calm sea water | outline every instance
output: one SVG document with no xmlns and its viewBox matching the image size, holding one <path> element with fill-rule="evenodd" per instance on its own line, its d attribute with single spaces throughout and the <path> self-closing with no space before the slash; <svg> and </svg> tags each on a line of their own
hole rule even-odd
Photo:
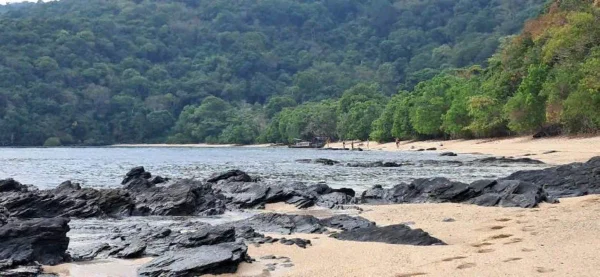
<svg viewBox="0 0 600 277">
<path fill-rule="evenodd" d="M 196 178 L 203 179 L 214 173 L 230 169 L 240 169 L 267 180 L 303 181 L 308 183 L 325 182 L 333 187 L 349 187 L 361 191 L 374 185 L 390 186 L 416 178 L 441 176 L 460 181 L 469 182 L 477 179 L 502 177 L 521 169 L 539 168 L 541 166 L 517 164 L 481 166 L 467 163 L 484 156 L 462 155 L 455 157 L 441 157 L 435 152 L 401 152 L 367 151 L 360 152 L 278 148 L 154 148 L 125 148 L 99 147 L 97 148 L 0 148 L 0 179 L 13 178 L 25 184 L 31 184 L 43 189 L 52 188 L 66 180 L 81 182 L 84 186 L 102 188 L 119 186 L 124 174 L 133 166 L 143 166 L 152 173 L 173 178 Z M 357 162 L 390 161 L 408 164 L 399 168 L 353 168 L 339 165 L 333 166 L 299 163 L 297 159 L 315 159 L 328 158 L 344 163 Z M 453 161 L 467 162 L 463 166 L 456 165 Z"/>
</svg>

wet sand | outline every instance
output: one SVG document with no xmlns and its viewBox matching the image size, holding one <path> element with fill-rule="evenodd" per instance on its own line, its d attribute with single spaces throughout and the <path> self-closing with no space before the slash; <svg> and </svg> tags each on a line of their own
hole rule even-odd
<svg viewBox="0 0 600 277">
<path fill-rule="evenodd" d="M 501 139 L 454 140 L 441 141 L 437 140 L 427 141 L 402 141 L 397 149 L 395 143 L 391 143 L 379 144 L 375 142 L 370 142 L 368 146 L 368 150 L 401 151 L 407 151 L 419 149 L 425 149 L 435 147 L 439 152 L 450 151 L 458 153 L 477 153 L 498 156 L 528 157 L 542 161 L 551 164 L 562 164 L 574 162 L 584 162 L 595 156 L 600 156 L 600 137 L 576 138 L 558 137 L 554 138 L 534 139 L 529 136 Z M 367 148 L 367 142 L 355 142 L 355 147 Z M 329 147 L 338 148 L 343 148 L 343 143 L 332 143 Z M 544 154 L 549 151 L 558 151 L 554 153 Z M 350 148 L 349 142 L 347 142 L 345 147 Z"/>
</svg>

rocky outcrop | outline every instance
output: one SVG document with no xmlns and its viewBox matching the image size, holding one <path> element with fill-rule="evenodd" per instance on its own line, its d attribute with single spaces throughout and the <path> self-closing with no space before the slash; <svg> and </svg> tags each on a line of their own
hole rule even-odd
<svg viewBox="0 0 600 277">
<path fill-rule="evenodd" d="M 402 164 L 394 162 L 375 161 L 377 162 L 359 162 L 347 163 L 346 166 L 351 167 L 362 167 L 367 168 L 380 167 L 387 168 L 400 167 L 403 165 Z"/>
<path fill-rule="evenodd" d="M 591 194 L 600 194 L 600 157 L 595 157 L 584 163 L 575 163 L 539 170 L 532 170 L 516 172 L 503 179 L 508 180 L 517 180 L 534 184 L 544 188 L 550 197 L 554 198 L 579 196 Z"/>
<path fill-rule="evenodd" d="M 207 182 L 211 183 L 215 183 L 220 181 L 235 182 L 255 182 L 259 180 L 250 176 L 246 173 L 240 170 L 230 170 L 225 172 L 221 173 L 214 174 L 212 177 L 207 180 Z"/>
<path fill-rule="evenodd" d="M 222 195 L 215 194 L 210 184 L 205 184 L 199 181 L 183 179 L 177 181 L 170 185 L 161 187 L 153 186 L 137 193 L 132 193 L 135 205 L 132 215 L 141 216 L 153 215 L 172 216 L 201 215 L 215 215 L 224 213 L 226 208 Z"/>
<path fill-rule="evenodd" d="M 509 163 L 532 164 L 544 164 L 544 162 L 537 160 L 529 158 L 517 158 L 497 157 L 488 157 L 486 158 L 478 159 L 473 162 L 478 163 L 482 163 L 487 164 L 494 163 L 498 164 Z"/>
<path fill-rule="evenodd" d="M 237 228 L 244 227 L 249 227 L 259 232 L 270 233 L 288 234 L 297 233 L 322 233 L 327 231 L 316 217 L 305 215 L 293 215 L 270 213 L 263 213 L 265 214 L 260 214 L 247 219 L 226 224 L 226 226 L 232 226 Z"/>
<path fill-rule="evenodd" d="M 335 235 L 336 238 L 342 240 L 368 242 L 379 242 L 391 244 L 400 244 L 424 246 L 431 245 L 446 245 L 443 241 L 431 236 L 426 232 L 421 229 L 412 229 L 405 225 L 400 224 L 398 225 L 392 225 L 381 227 L 374 226 L 345 231 Z"/>
<path fill-rule="evenodd" d="M 332 217 L 323 219 L 320 220 L 320 223 L 324 226 L 331 228 L 338 229 L 345 231 L 349 231 L 362 228 L 366 228 L 370 227 L 375 226 L 375 222 L 373 222 L 361 217 L 353 217 L 346 215 L 337 215 Z"/>
<path fill-rule="evenodd" d="M 12 220 L 0 227 L 0 261 L 4 260 L 10 261 L 11 267 L 38 263 L 46 265 L 53 265 L 62 262 L 66 259 L 65 250 L 66 252 L 69 243 L 69 239 L 66 234 L 69 230 L 68 223 L 70 219 L 62 218 L 48 218 L 46 219 Z"/>
<path fill-rule="evenodd" d="M 138 271 L 139 276 L 146 276 L 150 277 L 161 276 L 191 276 L 199 276 L 205 274 L 211 274 L 234 273 L 237 269 L 237 267 L 240 262 L 248 260 L 247 255 L 247 248 L 244 244 L 238 243 L 224 243 L 216 245 L 210 245 L 189 249 L 168 252 L 161 256 L 142 266 Z"/>
<path fill-rule="evenodd" d="M 444 153 L 440 153 L 439 156 L 447 156 L 451 157 L 458 156 L 456 153 L 452 152 L 442 152 Z"/>
<path fill-rule="evenodd" d="M 467 184 L 459 182 L 454 182 L 444 178 L 432 178 L 428 179 L 418 179 L 409 184 L 400 184 L 388 189 L 377 186 L 364 192 L 361 197 L 361 202 L 369 204 L 404 203 L 421 203 L 430 202 L 439 203 L 446 202 L 475 204 L 485 206 L 521 207 L 526 208 L 535 207 L 541 202 L 550 200 L 541 186 L 528 182 L 509 180 L 482 180 Z"/>
</svg>

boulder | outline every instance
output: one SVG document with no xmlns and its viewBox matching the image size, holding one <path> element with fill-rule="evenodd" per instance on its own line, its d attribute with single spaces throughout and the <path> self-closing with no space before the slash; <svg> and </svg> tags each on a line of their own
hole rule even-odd
<svg viewBox="0 0 600 277">
<path fill-rule="evenodd" d="M 373 222 L 361 217 L 353 217 L 346 215 L 337 215 L 332 217 L 323 219 L 320 220 L 320 223 L 324 226 L 331 228 L 338 229 L 345 231 L 349 231 L 357 229 L 370 227 L 375 226 L 375 222 Z"/>
<path fill-rule="evenodd" d="M 339 162 L 334 160 L 324 158 L 320 158 L 313 161 L 315 163 L 326 165 L 334 165 L 339 164 Z"/>
<path fill-rule="evenodd" d="M 412 229 L 405 225 L 400 224 L 396 225 L 392 225 L 381 227 L 374 226 L 363 228 L 354 229 L 349 231 L 344 231 L 336 235 L 336 238 L 342 240 L 368 242 L 380 242 L 390 244 L 400 244 L 424 246 L 431 245 L 446 245 L 443 241 L 431 236 L 426 232 L 421 229 Z"/>
<path fill-rule="evenodd" d="M 221 195 L 215 194 L 210 184 L 205 184 L 199 181 L 183 179 L 165 187 L 154 187 L 134 193 L 134 198 L 135 208 L 131 215 L 142 216 L 152 215 L 169 216 L 208 215 L 223 214 L 226 208 Z"/>
<path fill-rule="evenodd" d="M 235 273 L 240 262 L 248 260 L 247 255 L 247 248 L 244 244 L 238 243 L 223 243 L 216 245 L 210 245 L 189 249 L 168 252 L 161 256 L 142 266 L 138 271 L 138 275 L 151 277 L 160 276 L 197 276 L 207 274 Z"/>
<path fill-rule="evenodd" d="M 27 191 L 27 186 L 23 185 L 20 183 L 16 181 L 11 178 L 3 180 L 0 180 L 0 193 L 5 192 L 23 192 Z"/>
<path fill-rule="evenodd" d="M 17 220 L 10 220 L 4 225 L 0 227 L 0 260 L 11 260 L 14 265 L 29 265 L 35 262 L 47 265 L 54 265 L 65 261 L 66 256 L 65 252 L 69 243 L 69 239 L 66 234 L 69 230 L 69 219 L 63 218 L 45 218 L 43 219 Z"/>
<path fill-rule="evenodd" d="M 456 153 L 452 152 L 444 152 L 439 154 L 441 155 L 439 156 L 458 156 Z"/>
<path fill-rule="evenodd" d="M 235 182 L 254 182 L 258 180 L 254 178 L 253 178 L 244 172 L 240 170 L 231 170 L 221 173 L 213 174 L 213 176 L 206 181 L 210 183 L 215 183 L 220 181 Z"/>
</svg>

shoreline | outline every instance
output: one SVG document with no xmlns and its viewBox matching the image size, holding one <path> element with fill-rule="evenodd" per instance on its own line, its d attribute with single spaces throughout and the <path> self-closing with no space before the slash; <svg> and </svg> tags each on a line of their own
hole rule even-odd
<svg viewBox="0 0 600 277">
<path fill-rule="evenodd" d="M 447 140 L 401 141 L 397 149 L 394 142 L 386 143 L 369 142 L 367 148 L 367 142 L 355 141 L 355 148 L 359 147 L 366 151 L 388 151 L 392 152 L 409 151 L 415 151 L 419 149 L 436 148 L 436 152 L 455 152 L 459 154 L 481 154 L 497 156 L 526 157 L 539 160 L 552 165 L 557 165 L 578 162 L 585 162 L 591 158 L 600 155 L 600 136 L 590 137 L 559 137 L 534 139 L 529 136 L 521 136 L 495 139 Z M 107 147 L 140 148 L 146 147 L 185 148 L 258 148 L 281 147 L 274 144 L 239 145 L 227 144 L 115 144 Z M 343 148 L 342 142 L 329 143 L 329 148 Z M 345 148 L 351 148 L 348 141 Z"/>
</svg>

